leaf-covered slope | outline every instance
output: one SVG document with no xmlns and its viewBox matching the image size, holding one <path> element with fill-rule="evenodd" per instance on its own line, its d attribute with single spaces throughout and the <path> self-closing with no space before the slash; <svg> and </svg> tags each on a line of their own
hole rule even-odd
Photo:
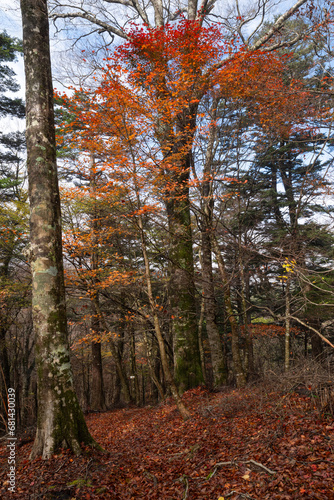
<svg viewBox="0 0 334 500">
<path fill-rule="evenodd" d="M 257 389 L 210 394 L 200 388 L 185 392 L 184 399 L 194 417 L 189 421 L 183 422 L 172 402 L 168 402 L 157 408 L 123 409 L 87 416 L 87 422 L 92 435 L 107 450 L 105 454 L 89 450 L 78 459 L 66 451 L 56 455 L 49 461 L 27 461 L 31 443 L 18 448 L 17 483 L 16 494 L 10 498 L 31 499 L 126 499 L 187 500 L 250 499 L 334 499 L 334 424 L 328 417 L 320 418 L 310 398 L 294 394 L 280 394 Z M 0 453 L 2 463 L 0 474 L 2 481 L 0 497 L 6 499 L 6 478 L 7 468 L 5 442 L 1 443 Z"/>
</svg>

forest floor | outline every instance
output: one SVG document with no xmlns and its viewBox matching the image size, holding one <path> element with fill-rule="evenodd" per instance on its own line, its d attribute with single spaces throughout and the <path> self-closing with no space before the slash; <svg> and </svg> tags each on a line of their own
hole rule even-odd
<svg viewBox="0 0 334 500">
<path fill-rule="evenodd" d="M 186 392 L 182 398 L 192 413 L 192 419 L 183 422 L 171 399 L 156 407 L 128 408 L 87 415 L 87 422 L 92 435 L 105 448 L 106 454 L 89 449 L 77 458 L 67 450 L 61 451 L 48 461 L 36 460 L 29 462 L 28 458 L 32 443 L 17 446 L 16 490 L 14 494 L 8 491 L 8 453 L 4 439 L 0 444 L 0 499 L 69 499 L 134 499 L 176 500 L 297 499 L 334 499 L 334 419 L 320 413 L 315 407 L 313 398 L 292 392 L 271 391 L 262 386 L 257 388 L 210 393 L 199 388 Z"/>
</svg>

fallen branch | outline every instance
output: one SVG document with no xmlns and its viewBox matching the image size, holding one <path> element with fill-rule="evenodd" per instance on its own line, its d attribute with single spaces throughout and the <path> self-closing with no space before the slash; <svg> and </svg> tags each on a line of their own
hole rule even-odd
<svg viewBox="0 0 334 500">
<path fill-rule="evenodd" d="M 217 471 L 218 467 L 223 466 L 234 465 L 235 463 L 234 461 L 231 461 L 227 462 L 220 462 L 216 464 L 212 472 L 211 471 L 205 479 L 208 480 L 212 478 L 215 474 Z"/>
<path fill-rule="evenodd" d="M 207 480 L 208 480 L 212 478 L 216 473 L 219 467 L 225 466 L 238 465 L 235 461 L 229 461 L 225 462 L 220 462 L 216 464 L 215 465 L 213 469 L 208 475 L 206 478 L 201 478 Z M 251 459 L 249 460 L 240 462 L 240 463 L 245 464 L 251 464 L 258 467 L 263 470 L 269 474 L 273 475 L 277 472 L 271 470 L 262 464 Z"/>
<path fill-rule="evenodd" d="M 185 485 L 185 489 L 184 494 L 182 498 L 182 500 L 186 500 L 188 498 L 189 486 L 189 482 L 187 476 L 183 475 L 185 476 L 182 476 L 181 480 Z"/>
<path fill-rule="evenodd" d="M 153 480 L 154 484 L 155 489 L 156 488 L 158 484 L 158 480 L 157 480 L 156 476 L 147 471 L 144 471 L 144 473 L 149 479 Z"/>
<path fill-rule="evenodd" d="M 245 498 L 252 500 L 254 500 L 249 494 L 245 493 L 241 493 L 235 490 L 232 491 L 225 495 L 225 498 L 227 498 L 233 495 L 234 494 L 238 495 Z"/>
<path fill-rule="evenodd" d="M 251 459 L 242 463 L 248 464 L 252 464 L 264 470 L 269 474 L 273 475 L 277 472 L 271 470 L 262 464 L 255 461 Z"/>
</svg>

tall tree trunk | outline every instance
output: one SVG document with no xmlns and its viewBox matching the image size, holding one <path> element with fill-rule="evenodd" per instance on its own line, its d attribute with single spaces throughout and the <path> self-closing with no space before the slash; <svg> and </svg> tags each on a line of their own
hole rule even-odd
<svg viewBox="0 0 334 500">
<path fill-rule="evenodd" d="M 290 316 L 291 312 L 290 313 L 291 305 L 290 280 L 290 276 L 288 271 L 288 275 L 286 280 L 285 297 L 285 356 L 284 367 L 285 371 L 288 371 L 290 366 L 290 346 L 291 320 Z"/>
<path fill-rule="evenodd" d="M 167 384 L 176 403 L 178 409 L 184 421 L 192 416 L 183 403 L 178 391 L 176 384 L 169 367 L 165 345 L 160 326 L 159 318 L 156 309 L 156 302 L 155 304 L 152 288 L 151 275 L 149 263 L 144 234 L 142 217 L 139 213 L 138 220 L 140 233 L 141 245 L 145 266 L 145 275 L 147 287 L 147 293 L 154 325 L 155 333 L 157 338 L 164 375 Z M 137 206 L 141 206 L 139 202 Z"/>
<path fill-rule="evenodd" d="M 96 188 L 96 175 L 94 157 L 92 153 L 90 156 L 90 189 L 92 197 L 93 207 L 91 224 L 92 238 L 91 265 L 93 273 L 93 285 L 94 289 L 90 292 L 95 294 L 96 302 L 99 303 L 99 292 L 97 288 L 96 272 L 98 271 L 99 265 L 99 251 L 98 234 L 101 226 L 99 218 L 99 213 L 97 205 L 97 201 L 95 196 Z M 103 378 L 103 370 L 101 344 L 99 340 L 91 342 L 92 358 L 92 382 L 91 386 L 92 390 L 91 403 L 91 408 L 94 410 L 101 411 L 106 409 L 105 400 Z M 100 330 L 100 322 L 98 314 L 95 307 L 94 301 L 92 301 L 92 330 L 99 334 Z"/>
<path fill-rule="evenodd" d="M 218 102 L 219 101 L 215 100 L 211 110 L 212 116 L 205 161 L 201 197 L 202 210 L 201 231 L 201 238 L 202 250 L 201 254 L 202 282 L 207 334 L 209 341 L 214 381 L 213 379 L 214 387 L 219 387 L 227 382 L 227 370 L 219 331 L 216 319 L 216 303 L 213 276 L 212 267 L 212 255 L 211 234 L 213 230 L 213 219 L 214 201 L 212 187 L 212 167 L 217 136 L 216 118 Z"/>
<path fill-rule="evenodd" d="M 130 326 L 129 331 L 130 354 L 130 362 L 131 380 L 132 380 L 131 384 L 133 388 L 133 398 L 137 406 L 140 404 L 140 392 L 137 367 L 136 358 L 135 332 L 132 325 L 128 325 Z"/>
<path fill-rule="evenodd" d="M 251 333 L 248 327 L 248 315 L 247 292 L 247 285 L 245 273 L 244 268 L 244 263 L 242 257 L 242 248 L 241 235 L 239 232 L 238 239 L 238 261 L 240 277 L 241 287 L 241 302 L 242 320 L 244 328 L 245 344 L 245 362 L 244 364 L 247 377 L 249 377 L 254 373 L 253 352 L 253 345 Z"/>
<path fill-rule="evenodd" d="M 212 258 L 211 245 L 210 230 L 203 222 L 202 233 L 202 274 L 203 280 L 202 285 L 203 289 L 205 310 L 206 328 L 208 339 L 209 341 L 214 381 L 214 386 L 218 387 L 225 384 L 227 380 L 227 374 L 226 365 L 223 352 L 222 344 L 216 319 L 216 304 L 214 286 L 212 272 Z"/>
<path fill-rule="evenodd" d="M 153 364 L 152 345 L 149 341 L 146 330 L 144 325 L 143 333 L 146 346 L 148 364 L 150 376 L 159 394 L 160 399 L 163 400 L 165 396 L 163 388 L 156 374 Z"/>
<path fill-rule="evenodd" d="M 205 314 L 205 300 L 203 294 L 202 296 L 200 314 L 198 329 L 199 346 L 200 354 L 201 365 L 203 377 L 205 384 L 209 383 L 208 382 L 207 371 L 205 363 L 205 355 L 203 341 L 203 325 Z"/>
<path fill-rule="evenodd" d="M 232 356 L 237 388 L 245 387 L 246 383 L 246 379 L 241 360 L 239 344 L 239 336 L 238 327 L 233 310 L 229 285 L 225 268 L 224 261 L 219 249 L 217 241 L 214 235 L 212 233 L 212 242 L 222 280 L 224 287 L 224 300 L 227 314 L 231 329 L 231 338 Z"/>
<path fill-rule="evenodd" d="M 168 219 L 170 244 L 169 252 L 170 266 L 170 276 L 169 291 L 173 317 L 174 355 L 174 379 L 181 392 L 195 386 L 203 382 L 199 350 L 197 312 L 196 308 L 193 251 L 192 229 L 189 194 L 189 182 L 192 157 L 191 151 L 196 120 L 197 106 L 193 105 L 190 110 L 185 110 L 176 121 L 176 134 L 169 132 L 168 127 L 157 135 L 162 134 L 161 144 L 165 162 L 169 167 L 165 170 L 164 193 Z"/>
<path fill-rule="evenodd" d="M 167 203 L 167 210 L 169 226 L 170 242 L 169 258 L 171 263 L 169 287 L 170 301 L 173 318 L 174 375 L 175 381 L 181 392 L 198 385 L 203 381 L 200 359 L 198 337 L 198 329 L 195 296 L 193 250 L 192 241 L 192 235 L 188 188 L 184 184 L 182 196 L 180 193 Z"/>
<path fill-rule="evenodd" d="M 36 360 L 38 379 L 38 413 L 36 438 L 30 456 L 34 458 L 41 455 L 45 459 L 49 458 L 60 445 L 68 446 L 78 455 L 81 450 L 80 443 L 93 444 L 93 440 L 89 433 L 74 390 L 68 343 L 63 270 L 59 189 L 57 175 L 51 67 L 50 60 L 47 0 L 21 0 L 21 8 L 23 24 L 23 43 L 26 80 L 27 136 L 29 193 L 30 205 L 30 229 L 32 256 L 32 299 L 33 321 L 36 337 Z"/>
<path fill-rule="evenodd" d="M 102 355 L 101 350 L 101 342 L 92 340 L 91 344 L 92 360 L 92 372 L 91 395 L 91 409 L 97 411 L 102 411 L 106 409 L 104 392 L 103 375 Z M 100 333 L 100 324 L 99 317 L 97 313 L 96 309 L 93 302 L 93 315 L 91 320 L 91 324 L 92 332 L 96 333 Z"/>
<path fill-rule="evenodd" d="M 9 323 L 8 312 L 6 308 L 2 308 L 6 310 L 1 311 L 0 320 L 0 363 L 1 371 L 0 378 L 1 382 L 0 386 L 2 389 L 1 396 L 3 401 L 7 402 L 7 389 L 11 387 L 10 382 L 10 364 L 7 345 L 6 336 L 9 327 Z M 6 286 L 7 282 L 9 278 L 9 265 L 12 258 L 12 254 L 9 254 L 4 260 L 0 269 L 0 286 Z"/>
</svg>

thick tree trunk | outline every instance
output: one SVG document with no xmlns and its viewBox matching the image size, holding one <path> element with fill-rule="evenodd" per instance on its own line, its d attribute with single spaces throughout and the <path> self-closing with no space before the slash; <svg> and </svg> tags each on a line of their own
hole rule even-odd
<svg viewBox="0 0 334 500">
<path fill-rule="evenodd" d="M 5 310 L 3 310 L 0 319 L 0 365 L 1 369 L 0 378 L 1 381 L 0 386 L 2 389 L 2 400 L 7 402 L 7 389 L 11 387 L 10 382 L 10 366 L 6 336 L 9 327 L 8 316 L 8 312 Z M 12 256 L 11 254 L 4 259 L 3 264 L 0 268 L 0 284 L 1 288 L 6 285 L 6 283 L 9 278 L 9 266 Z"/>
<path fill-rule="evenodd" d="M 59 446 L 64 445 L 69 447 L 77 454 L 81 452 L 80 443 L 95 444 L 89 433 L 74 390 L 68 343 L 62 258 L 60 204 L 57 175 L 53 105 L 53 94 L 50 58 L 48 17 L 46 0 L 21 0 L 21 8 L 23 24 L 23 42 L 26 79 L 27 137 L 29 192 L 30 204 L 30 227 L 32 258 L 32 299 L 33 321 L 36 337 L 36 360 L 38 379 L 38 416 L 36 437 L 31 454 L 31 459 L 41 455 L 45 459 L 49 458 Z"/>
<path fill-rule="evenodd" d="M 192 159 L 191 151 L 193 142 L 196 123 L 197 105 L 195 103 L 182 111 L 172 122 L 166 122 L 162 116 L 158 123 L 156 134 L 160 144 L 164 158 L 165 167 L 162 189 L 167 212 L 169 231 L 169 258 L 170 262 L 169 277 L 169 296 L 173 319 L 174 379 L 181 392 L 198 385 L 203 382 L 199 350 L 196 302 L 195 298 L 196 294 L 194 279 L 193 244 L 189 192 L 189 182 Z M 162 100 L 166 99 L 163 92 Z"/>
<path fill-rule="evenodd" d="M 175 381 L 181 392 L 198 385 L 203 382 L 199 349 L 197 316 L 195 294 L 192 229 L 189 194 L 189 180 L 192 157 L 191 152 L 193 137 L 191 130 L 193 130 L 196 117 L 196 109 L 191 112 L 185 112 L 186 116 L 180 119 L 176 134 L 177 141 L 172 134 L 172 138 L 164 137 L 162 147 L 166 162 L 171 162 L 172 167 L 167 169 L 165 175 L 165 200 L 168 218 L 170 245 L 169 252 L 170 264 L 170 277 L 169 290 L 173 319 L 174 375 Z"/>
<path fill-rule="evenodd" d="M 169 289 L 173 319 L 174 367 L 174 375 L 175 381 L 181 392 L 198 385 L 203 382 L 200 359 L 198 336 L 198 330 L 195 294 L 193 253 L 189 195 L 187 184 L 187 179 L 180 179 L 176 181 L 183 192 L 174 193 L 173 198 L 167 202 L 167 209 L 170 237 L 170 248 L 169 255 L 171 263 Z"/>
<path fill-rule="evenodd" d="M 207 368 L 206 370 L 205 359 L 205 355 L 203 341 L 203 325 L 205 314 L 205 309 L 204 296 L 202 296 L 200 314 L 198 329 L 199 346 L 200 354 L 201 365 L 204 382 L 206 384 L 208 383 Z"/>
</svg>

